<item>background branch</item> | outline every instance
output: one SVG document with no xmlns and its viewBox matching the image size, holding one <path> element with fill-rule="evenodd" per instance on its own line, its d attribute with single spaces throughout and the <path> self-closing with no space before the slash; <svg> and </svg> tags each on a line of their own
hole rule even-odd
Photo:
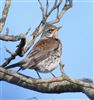
<svg viewBox="0 0 94 100">
<path fill-rule="evenodd" d="M 57 17 L 53 20 L 48 22 L 48 23 L 53 24 L 58 23 L 65 13 L 68 9 L 72 7 L 72 0 L 66 0 L 66 2 L 64 6 L 60 12 L 60 14 L 58 11 Z M 60 5 L 56 7 L 57 9 Z"/>
<path fill-rule="evenodd" d="M 0 35 L 0 40 L 7 41 L 19 41 L 20 39 L 20 42 L 18 46 L 17 47 L 17 48 L 14 53 L 11 53 L 7 48 L 6 51 L 9 52 L 10 52 L 10 57 L 9 58 L 5 58 L 5 62 L 0 66 L 4 67 L 7 66 L 14 58 L 15 60 L 15 57 L 19 55 L 19 56 L 23 56 L 22 53 L 23 48 L 26 42 L 26 40 L 25 36 L 21 34 L 22 35 L 16 36 L 10 35 L 6 35 L 2 34 L 4 35 Z"/>
<path fill-rule="evenodd" d="M 4 34 L 0 34 L 0 40 L 7 41 L 12 41 L 13 42 L 21 40 L 23 38 L 25 38 L 24 35 L 15 36 L 13 35 Z"/>
<path fill-rule="evenodd" d="M 6 0 L 5 5 L 3 11 L 2 16 L 0 20 L 0 34 L 2 32 L 4 25 L 6 21 L 6 19 L 8 15 L 9 9 L 11 4 L 11 0 Z"/>
<path fill-rule="evenodd" d="M 46 9 L 44 8 L 41 0 L 38 0 L 39 4 L 40 4 L 40 8 L 42 13 L 42 19 L 39 24 L 35 29 L 31 36 L 26 43 L 25 47 L 23 49 L 23 54 L 25 54 L 30 48 L 30 46 L 31 48 L 34 43 L 36 38 L 41 34 L 43 35 L 43 31 L 47 28 L 48 24 L 52 25 L 59 22 L 61 18 L 62 18 L 64 13 L 70 8 L 71 8 L 72 4 L 72 0 L 66 0 L 65 6 L 63 7 L 60 13 L 58 11 L 57 18 L 55 18 L 55 19 L 51 21 L 47 21 L 47 18 L 51 15 L 53 11 L 59 8 L 63 1 L 64 0 L 58 0 L 60 1 L 56 0 L 55 1 L 52 8 L 51 8 L 49 12 L 48 9 L 49 4 L 48 0 L 46 2 Z"/>
</svg>

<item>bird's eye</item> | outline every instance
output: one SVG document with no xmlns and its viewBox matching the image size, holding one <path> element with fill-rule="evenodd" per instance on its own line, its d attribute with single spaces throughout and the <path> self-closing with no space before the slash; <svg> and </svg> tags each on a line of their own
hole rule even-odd
<svg viewBox="0 0 94 100">
<path fill-rule="evenodd" d="M 51 31 L 53 30 L 48 30 L 49 33 L 53 32 Z"/>
</svg>

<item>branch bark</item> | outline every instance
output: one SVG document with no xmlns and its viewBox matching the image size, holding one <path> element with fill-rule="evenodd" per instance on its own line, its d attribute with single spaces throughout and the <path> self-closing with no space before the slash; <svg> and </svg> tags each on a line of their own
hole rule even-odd
<svg viewBox="0 0 94 100">
<path fill-rule="evenodd" d="M 50 21 L 47 23 L 53 24 L 58 23 L 63 16 L 66 12 L 66 11 L 72 7 L 72 0 L 66 0 L 66 2 L 64 6 L 60 12 L 60 14 L 58 11 L 57 17 L 51 21 Z"/>
<path fill-rule="evenodd" d="M 18 36 L 8 35 L 1 34 L 0 36 L 0 40 L 7 41 L 13 41 L 11 42 L 15 41 L 19 41 L 20 39 L 20 42 L 18 46 L 17 47 L 17 48 L 14 53 L 12 53 L 7 49 L 6 48 L 6 52 L 10 53 L 10 57 L 5 59 L 6 61 L 0 66 L 4 67 L 10 63 L 13 59 L 15 59 L 16 56 L 21 56 L 19 57 L 24 56 L 22 54 L 23 48 L 26 42 L 26 40 L 25 36 L 21 34 L 21 35 Z"/>
<path fill-rule="evenodd" d="M 0 35 L 0 40 L 7 41 L 17 41 L 21 40 L 18 47 L 15 51 L 15 53 L 11 53 L 8 49 L 7 51 L 12 55 L 8 58 L 7 58 L 5 62 L 1 65 L 0 70 L 0 81 L 5 81 L 9 83 L 14 84 L 21 87 L 32 90 L 44 93 L 56 93 L 73 92 L 81 92 L 85 94 L 92 100 L 94 100 L 94 86 L 93 82 L 89 79 L 85 79 L 75 80 L 71 78 L 67 77 L 60 76 L 60 77 L 53 78 L 47 79 L 35 79 L 31 77 L 26 76 L 21 74 L 19 74 L 15 72 L 7 70 L 3 68 L 1 68 L 4 67 L 9 64 L 11 60 L 15 59 L 15 58 L 17 55 L 22 56 L 29 50 L 34 43 L 35 40 L 37 36 L 39 36 L 45 29 L 47 25 L 48 24 L 52 25 L 59 22 L 60 20 L 63 16 L 66 11 L 70 8 L 71 8 L 72 4 L 72 0 L 66 0 L 66 2 L 64 6 L 60 12 L 58 10 L 57 14 L 57 17 L 51 21 L 47 21 L 48 17 L 52 14 L 52 12 L 59 8 L 63 0 L 59 0 L 59 3 L 58 0 L 55 0 L 55 2 L 49 12 L 48 10 L 49 4 L 48 0 L 47 0 L 46 5 L 46 9 L 44 9 L 43 5 L 41 0 L 38 0 L 40 5 L 40 7 L 42 14 L 42 20 L 41 20 L 39 25 L 35 28 L 35 30 L 29 40 L 30 41 L 26 41 L 26 38 L 21 36 L 5 35 Z M 11 2 L 11 0 L 6 0 L 5 6 L 3 10 L 2 16 L 0 20 L 0 32 L 2 32 L 9 10 Z M 27 32 L 26 35 L 28 32 L 27 30 Z"/>
<path fill-rule="evenodd" d="M 3 11 L 2 16 L 0 20 L 0 34 L 2 32 L 4 25 L 6 21 L 6 20 L 9 10 L 11 4 L 11 0 L 6 0 L 6 1 Z"/>
<path fill-rule="evenodd" d="M 21 40 L 23 38 L 25 38 L 25 36 L 23 35 L 16 36 L 12 35 L 4 34 L 0 34 L 0 40 L 7 41 L 12 41 L 13 42 Z"/>
<path fill-rule="evenodd" d="M 32 90 L 44 93 L 55 93 L 59 94 L 57 93 L 73 92 L 81 92 L 85 94 L 92 100 L 94 100 L 94 85 L 90 79 L 84 80 L 86 79 L 76 80 L 73 81 L 73 79 L 67 79 L 61 76 L 60 77 L 45 79 L 47 80 L 43 79 L 35 79 L 31 77 L 16 73 L 17 72 L 10 71 L 5 69 L 1 67 L 0 68 L 0 79 L 1 81 L 5 81 L 9 83 L 14 84 L 21 87 Z M 75 83 L 79 82 L 78 83 L 78 84 Z"/>
</svg>

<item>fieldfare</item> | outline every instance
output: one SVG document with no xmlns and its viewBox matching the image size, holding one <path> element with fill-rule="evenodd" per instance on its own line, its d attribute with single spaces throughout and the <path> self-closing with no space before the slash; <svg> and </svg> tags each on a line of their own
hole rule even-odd
<svg viewBox="0 0 94 100">
<path fill-rule="evenodd" d="M 39 76 L 39 73 L 37 72 L 47 73 L 52 71 L 57 68 L 57 67 L 61 61 L 62 47 L 62 45 L 59 39 L 58 38 L 58 30 L 62 27 L 58 27 L 52 26 L 51 27 L 45 30 L 41 38 L 33 47 L 31 51 L 27 54 L 26 58 L 25 58 L 19 62 L 8 66 L 5 68 L 8 69 L 16 67 L 20 67 L 20 70 L 30 69 L 34 69 L 38 74 Z"/>
</svg>

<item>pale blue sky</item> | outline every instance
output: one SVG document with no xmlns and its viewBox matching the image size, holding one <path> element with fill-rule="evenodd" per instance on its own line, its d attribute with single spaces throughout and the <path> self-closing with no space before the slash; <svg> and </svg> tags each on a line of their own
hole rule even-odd
<svg viewBox="0 0 94 100">
<path fill-rule="evenodd" d="M 64 16 L 61 21 L 57 26 L 60 25 L 64 26 L 63 27 L 59 32 L 59 37 L 61 41 L 63 44 L 63 50 L 62 61 L 65 65 L 65 72 L 71 77 L 77 79 L 82 78 L 84 77 L 93 79 L 93 5 L 94 1 L 92 0 L 74 0 L 73 5 L 73 6 Z M 10 34 L 17 35 L 20 33 L 25 33 L 30 26 L 32 30 L 33 33 L 34 28 L 39 24 L 41 17 L 41 13 L 39 7 L 39 3 L 38 5 L 37 0 L 23 0 L 12 0 L 11 8 L 10 9 L 6 23 L 4 29 L 2 33 L 4 33 L 6 27 L 9 27 L 10 31 Z M 80 93 L 72 93 L 52 94 L 44 94 L 33 91 L 26 89 L 13 85 L 9 84 L 5 82 L 0 82 L 0 90 L 1 98 L 0 100 L 26 100 L 29 98 L 33 97 L 37 97 L 38 99 L 39 100 L 62 100 L 63 97 L 63 100 L 89 100 L 84 94 Z M 14 51 L 15 46 L 14 43 L 7 42 L 9 43 L 1 42 L 0 40 L 0 48 L 7 46 L 12 51 Z M 4 61 L 4 57 L 8 57 L 9 55 L 2 49 L 0 49 L 0 58 L 2 63 Z M 27 70 L 20 73 L 22 73 L 32 76 L 37 77 L 36 73 L 33 71 Z M 53 73 L 57 76 L 61 75 L 60 74 L 59 66 Z M 6 0 L 0 0 L 0 8 L 1 6 L 0 12 L 0 16 L 1 14 L 1 9 L 3 8 L 4 2 Z M 52 77 L 50 74 L 40 74 L 43 78 Z M 16 63 L 19 59 L 19 58 L 18 56 L 15 61 Z M 50 0 L 50 6 L 53 2 L 53 0 Z M 54 18 L 54 14 L 53 14 L 50 19 Z M 14 63 L 14 61 L 11 62 Z"/>
</svg>

